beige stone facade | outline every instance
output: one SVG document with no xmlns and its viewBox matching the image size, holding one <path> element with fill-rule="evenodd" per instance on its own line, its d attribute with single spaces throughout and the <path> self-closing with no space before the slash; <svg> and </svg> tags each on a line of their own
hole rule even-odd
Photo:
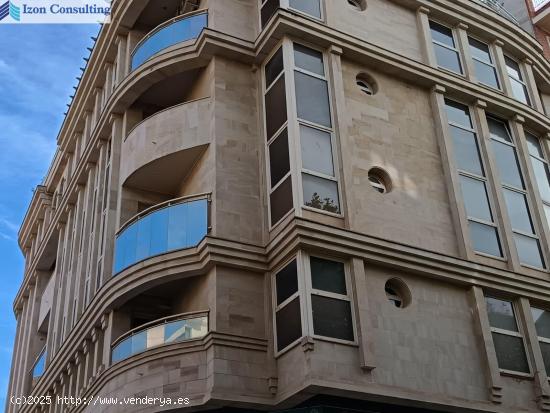
<svg viewBox="0 0 550 413">
<path fill-rule="evenodd" d="M 37 187 L 18 237 L 26 259 L 24 280 L 14 303 L 17 328 L 8 397 L 30 397 L 39 404 L 8 404 L 8 412 L 280 411 L 284 410 L 334 412 L 537 412 L 550 410 L 550 117 L 550 66 L 537 39 L 480 0 L 115 0 L 111 24 L 103 26 L 58 137 L 58 148 L 44 182 Z M 128 398 L 186 398 L 179 405 L 130 403 Z M 58 395 L 92 401 L 76 405 L 58 403 Z"/>
</svg>

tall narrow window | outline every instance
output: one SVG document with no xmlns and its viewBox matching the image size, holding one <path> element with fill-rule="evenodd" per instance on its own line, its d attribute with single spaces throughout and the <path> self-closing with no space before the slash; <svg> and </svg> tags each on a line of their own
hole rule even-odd
<svg viewBox="0 0 550 413">
<path fill-rule="evenodd" d="M 285 81 L 283 51 L 281 46 L 265 66 L 264 72 L 265 76 L 265 113 L 268 155 L 269 160 L 270 214 L 271 226 L 275 224 L 293 208 L 292 185 L 289 150 L 288 130 Z"/>
<path fill-rule="evenodd" d="M 321 0 L 289 0 L 289 7 L 314 17 L 318 19 L 322 18 L 321 4 Z"/>
<path fill-rule="evenodd" d="M 314 335 L 328 337 L 348 341 L 354 341 L 354 334 L 351 310 L 351 302 L 347 285 L 345 268 L 344 263 L 311 256 L 310 258 L 311 292 L 311 306 Z"/>
<path fill-rule="evenodd" d="M 321 52 L 308 48 L 298 44 L 294 44 L 294 78 L 301 153 L 303 198 L 304 205 L 329 212 L 340 214 L 340 208 L 338 182 L 334 162 L 334 147 L 330 103 L 323 56 Z"/>
<path fill-rule="evenodd" d="M 280 0 L 260 0 L 261 6 L 261 12 L 260 10 L 261 17 L 261 21 L 262 29 L 268 23 L 271 18 L 277 11 L 280 6 Z"/>
<path fill-rule="evenodd" d="M 540 195 L 542 199 L 545 214 L 550 228 L 550 170 L 545 152 L 541 144 L 540 139 L 528 132 L 526 132 L 526 136 L 528 148 L 532 165 Z"/>
<path fill-rule="evenodd" d="M 469 107 L 446 99 L 446 109 L 450 133 L 452 138 L 454 153 L 458 171 L 467 218 L 472 247 L 476 252 L 493 256 L 502 257 L 502 251 L 498 233 L 488 196 L 488 185 L 480 153 L 477 135 L 471 120 Z"/>
<path fill-rule="evenodd" d="M 515 243 L 521 264 L 540 268 L 544 267 L 539 241 L 534 227 L 528 204 L 524 181 L 519 164 L 515 146 L 508 123 L 488 115 L 487 120 L 489 127 L 492 146 L 502 186 L 503 193 L 511 224 Z"/>
<path fill-rule="evenodd" d="M 498 89 L 500 88 L 495 65 L 494 65 L 490 50 L 488 45 L 477 40 L 471 37 L 468 38 L 471 53 L 475 69 L 475 73 L 478 81 L 493 88 Z"/>
<path fill-rule="evenodd" d="M 430 27 L 433 46 L 438 66 L 456 73 L 462 74 L 462 66 L 460 60 L 460 55 L 455 42 L 453 31 L 449 28 L 433 21 L 430 21 Z"/>
<path fill-rule="evenodd" d="M 506 67 L 509 79 L 511 84 L 512 92 L 513 97 L 521 102 L 526 104 L 531 105 L 530 99 L 524 79 L 522 74 L 521 69 L 518 63 L 509 57 L 505 56 Z"/>
<path fill-rule="evenodd" d="M 539 343 L 542 354 L 546 372 L 546 374 L 550 376 L 550 312 L 545 310 L 534 308 L 532 306 L 531 310 L 535 325 Z"/>
<path fill-rule="evenodd" d="M 513 372 L 530 373 L 530 370 L 527 358 L 522 335 L 518 327 L 516 318 L 512 302 L 498 299 L 490 297 L 486 297 L 486 301 L 488 316 L 499 367 L 501 370 Z"/>
<path fill-rule="evenodd" d="M 275 309 L 276 341 L 277 351 L 281 351 L 298 340 L 302 336 L 301 313 L 299 290 L 299 284 L 297 266 L 297 260 L 295 259 L 275 274 L 275 295 L 276 305 Z"/>
</svg>

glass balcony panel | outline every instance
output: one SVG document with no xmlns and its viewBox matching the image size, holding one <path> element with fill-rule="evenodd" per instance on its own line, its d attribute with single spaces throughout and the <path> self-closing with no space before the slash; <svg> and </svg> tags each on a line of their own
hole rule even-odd
<svg viewBox="0 0 550 413">
<path fill-rule="evenodd" d="M 163 324 L 158 326 L 153 327 L 146 330 L 146 348 L 150 348 L 158 346 L 164 344 L 165 330 L 165 325 Z"/>
<path fill-rule="evenodd" d="M 182 202 L 153 211 L 143 217 L 139 218 L 129 225 L 118 235 L 115 245 L 115 256 L 114 271 L 117 273 L 130 266 L 144 259 L 157 255 L 180 249 L 188 248 L 197 245 L 208 232 L 208 202 L 205 198 L 193 201 Z"/>
<path fill-rule="evenodd" d="M 146 350 L 147 348 L 147 330 L 144 330 L 132 335 L 131 340 L 131 354 L 135 354 Z"/>
<path fill-rule="evenodd" d="M 134 70 L 157 53 L 176 44 L 197 38 L 201 32 L 203 28 L 207 27 L 207 13 L 201 13 L 177 20 L 164 26 L 148 35 L 148 37 L 137 46 L 132 55 L 132 70 Z"/>
<path fill-rule="evenodd" d="M 125 359 L 131 356 L 132 355 L 131 338 L 124 340 L 119 343 L 113 348 L 112 355 L 112 361 L 115 362 Z"/>
</svg>

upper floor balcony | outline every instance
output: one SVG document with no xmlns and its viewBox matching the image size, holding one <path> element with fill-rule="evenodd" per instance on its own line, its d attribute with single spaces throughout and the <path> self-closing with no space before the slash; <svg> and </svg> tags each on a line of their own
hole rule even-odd
<svg viewBox="0 0 550 413">
<path fill-rule="evenodd" d="M 485 6 L 493 10 L 510 21 L 519 26 L 519 23 L 515 16 L 508 10 L 504 7 L 504 3 L 500 0 L 470 0 Z"/>
<path fill-rule="evenodd" d="M 131 70 L 133 71 L 153 56 L 172 47 L 188 41 L 196 39 L 204 28 L 208 26 L 208 15 L 207 11 L 203 9 L 181 15 L 167 21 L 158 26 L 146 35 L 135 47 L 131 55 Z"/>
<path fill-rule="evenodd" d="M 114 272 L 115 274 L 145 259 L 170 252 L 196 246 L 207 234 L 209 230 L 209 194 L 173 199 L 151 207 L 136 215 L 125 224 L 116 236 L 115 245 Z"/>
</svg>

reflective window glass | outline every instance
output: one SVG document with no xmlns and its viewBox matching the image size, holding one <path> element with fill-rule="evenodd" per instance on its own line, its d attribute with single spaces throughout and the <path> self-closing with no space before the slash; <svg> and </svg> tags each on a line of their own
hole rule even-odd
<svg viewBox="0 0 550 413">
<path fill-rule="evenodd" d="M 268 88 L 283 70 L 283 52 L 281 47 L 273 56 L 267 64 L 266 63 L 265 70 L 266 88 Z"/>
<path fill-rule="evenodd" d="M 487 120 L 491 137 L 498 140 L 501 140 L 512 143 L 512 138 L 510 132 L 506 123 L 488 116 Z"/>
<path fill-rule="evenodd" d="M 475 73 L 478 81 L 493 88 L 498 89 L 500 88 L 495 68 L 482 62 L 476 61 L 474 60 Z"/>
<path fill-rule="evenodd" d="M 434 49 L 438 66 L 460 74 L 462 73 L 462 69 L 458 52 L 447 48 L 438 44 L 434 44 Z"/>
<path fill-rule="evenodd" d="M 537 137 L 527 132 L 525 134 L 527 142 L 528 150 L 531 155 L 544 159 L 544 153 L 541 146 L 540 141 Z"/>
<path fill-rule="evenodd" d="M 347 294 L 346 286 L 344 263 L 340 262 L 323 259 L 315 257 L 310 257 L 312 287 L 315 289 L 344 295 Z"/>
<path fill-rule="evenodd" d="M 470 112 L 468 106 L 452 101 L 445 99 L 447 117 L 449 122 L 455 123 L 467 129 L 472 129 L 472 125 L 471 121 Z"/>
<path fill-rule="evenodd" d="M 522 338 L 493 332 L 492 335 L 498 362 L 499 368 L 506 370 L 525 373 L 529 373 L 529 366 L 527 360 Z"/>
<path fill-rule="evenodd" d="M 318 295 L 312 295 L 311 298 L 312 311 L 314 334 L 317 335 L 351 341 L 355 340 L 354 339 L 350 302 L 326 297 Z"/>
<path fill-rule="evenodd" d="M 521 264 L 527 265 L 538 268 L 544 268 L 539 242 L 537 239 L 520 234 L 514 233 L 513 235 L 518 254 Z"/>
<path fill-rule="evenodd" d="M 525 104 L 530 104 L 530 102 L 528 96 L 527 90 L 524 84 L 514 79 L 510 79 L 512 89 L 512 93 L 514 97 L 515 98 L 519 101 Z"/>
<path fill-rule="evenodd" d="M 477 40 L 469 36 L 468 40 L 470 47 L 470 51 L 473 58 L 483 61 L 483 62 L 492 63 L 490 51 L 488 45 Z"/>
<path fill-rule="evenodd" d="M 547 164 L 535 158 L 531 158 L 534 173 L 541 198 L 546 202 L 550 202 L 550 171 Z"/>
<path fill-rule="evenodd" d="M 455 47 L 452 31 L 451 29 L 433 21 L 430 21 L 430 26 L 432 38 L 433 40 L 444 44 L 453 48 Z"/>
<path fill-rule="evenodd" d="M 271 187 L 274 187 L 290 170 L 288 139 L 287 129 L 285 128 L 275 140 L 269 145 L 269 149 L 271 182 Z"/>
<path fill-rule="evenodd" d="M 506 189 L 503 189 L 504 196 L 510 221 L 514 230 L 518 230 L 527 233 L 533 233 L 533 228 L 529 212 L 526 198 L 524 194 L 514 191 Z"/>
<path fill-rule="evenodd" d="M 537 333 L 537 336 L 550 339 L 550 312 L 545 310 L 535 308 L 531 308 L 532 315 L 534 320 Z"/>
<path fill-rule="evenodd" d="M 461 185 L 467 216 L 471 218 L 475 218 L 489 222 L 492 222 L 492 216 L 486 190 L 485 183 L 482 181 L 461 175 L 460 178 Z"/>
<path fill-rule="evenodd" d="M 300 125 L 300 136 L 302 159 L 302 166 L 306 169 L 322 173 L 327 175 L 334 176 L 333 159 L 331 141 L 331 134 L 327 132 L 314 128 L 309 127 L 304 125 Z"/>
<path fill-rule="evenodd" d="M 293 208 L 292 189 L 291 177 L 290 176 L 282 183 L 272 192 L 270 196 L 271 216 L 271 224 L 273 225 L 276 223 Z"/>
<path fill-rule="evenodd" d="M 498 170 L 500 177 L 502 183 L 514 187 L 522 189 L 524 188 L 523 181 L 519 168 L 518 161 L 516 155 L 515 148 L 503 143 L 492 139 L 492 145 L 494 152 Z"/>
<path fill-rule="evenodd" d="M 340 213 L 338 190 L 337 183 L 334 181 L 303 173 L 302 178 L 304 205 L 334 213 Z"/>
<path fill-rule="evenodd" d="M 550 375 L 550 344 L 545 342 L 539 342 L 543 358 L 545 369 L 547 375 Z"/>
<path fill-rule="evenodd" d="M 298 339 L 302 336 L 301 315 L 299 297 L 296 298 L 276 312 L 277 349 L 280 351 Z"/>
<path fill-rule="evenodd" d="M 489 321 L 491 327 L 517 332 L 518 331 L 512 302 L 491 297 L 486 297 L 486 302 Z"/>
<path fill-rule="evenodd" d="M 331 120 L 327 82 L 312 76 L 299 72 L 295 71 L 296 102 L 297 106 L 298 118 L 331 128 Z"/>
<path fill-rule="evenodd" d="M 266 126 L 267 139 L 269 140 L 274 134 L 286 122 L 287 118 L 286 100 L 285 81 L 284 76 L 281 76 L 273 85 L 270 90 L 266 93 L 265 98 Z"/>
<path fill-rule="evenodd" d="M 294 43 L 294 54 L 295 66 L 302 69 L 315 73 L 319 75 L 324 76 L 324 72 L 323 57 L 322 53 L 316 50 L 308 48 L 299 44 Z"/>
<path fill-rule="evenodd" d="M 480 176 L 484 176 L 484 173 L 481 161 L 476 135 L 472 132 L 450 125 L 450 130 L 453 142 L 454 156 L 456 160 L 458 169 L 472 173 Z"/>
<path fill-rule="evenodd" d="M 277 11 L 277 10 L 280 6 L 280 0 L 267 0 L 263 5 L 261 9 L 261 19 L 262 27 L 264 27 L 270 19 Z"/>
<path fill-rule="evenodd" d="M 320 19 L 321 17 L 321 5 L 320 0 L 289 0 L 289 6 L 294 9 L 317 18 Z"/>
<path fill-rule="evenodd" d="M 298 286 L 297 263 L 295 259 L 277 273 L 275 277 L 276 279 L 276 291 L 277 305 L 279 305 L 285 301 L 288 298 L 298 291 Z"/>
<path fill-rule="evenodd" d="M 472 221 L 468 222 L 471 241 L 472 239 L 473 249 L 477 252 L 499 257 L 502 257 L 502 252 L 496 227 Z"/>
</svg>

